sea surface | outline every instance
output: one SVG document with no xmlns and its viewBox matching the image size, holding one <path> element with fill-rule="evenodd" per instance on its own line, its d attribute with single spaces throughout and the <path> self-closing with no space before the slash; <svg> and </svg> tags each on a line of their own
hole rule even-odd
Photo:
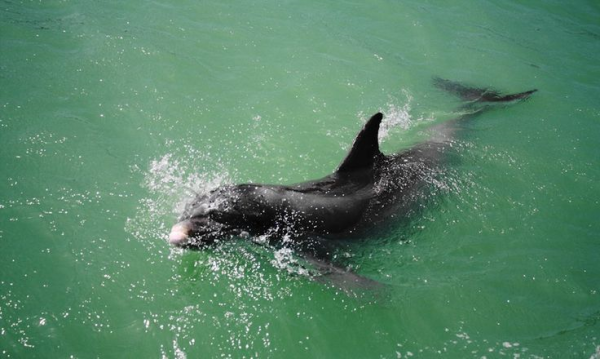
<svg viewBox="0 0 600 359">
<path fill-rule="evenodd" d="M 0 0 L 0 358 L 600 358 L 600 5 L 599 1 L 459 0 L 276 1 Z M 392 154 L 426 139 L 432 126 L 461 115 L 461 100 L 432 86 L 434 76 L 507 93 L 539 89 L 528 101 L 493 109 L 464 124 L 442 175 L 412 217 L 370 231 L 362 238 L 336 242 L 336 264 L 381 284 L 382 289 L 344 288 L 320 278 L 301 255 L 288 248 L 234 238 L 197 252 L 169 247 L 168 232 L 187 201 L 220 185 L 236 183 L 295 183 L 324 176 L 336 169 L 365 120 L 379 110 L 385 114 L 381 150 Z"/>
</svg>

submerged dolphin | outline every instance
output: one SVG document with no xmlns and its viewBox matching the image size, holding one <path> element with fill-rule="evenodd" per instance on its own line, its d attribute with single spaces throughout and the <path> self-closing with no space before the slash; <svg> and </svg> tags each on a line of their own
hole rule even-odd
<svg viewBox="0 0 600 359">
<path fill-rule="evenodd" d="M 403 216 L 414 204 L 420 188 L 435 174 L 436 168 L 444 156 L 445 149 L 451 144 L 456 128 L 455 123 L 480 113 L 492 103 L 507 103 L 528 98 L 535 90 L 503 96 L 488 89 L 471 88 L 448 80 L 434 79 L 434 85 L 455 94 L 477 108 L 469 114 L 436 126 L 434 136 L 426 141 L 396 154 L 384 155 L 379 149 L 378 134 L 383 115 L 378 112 L 370 118 L 358 134 L 348 154 L 333 173 L 321 179 L 290 185 L 241 184 L 220 187 L 205 195 L 200 195 L 188 204 L 178 223 L 174 225 L 169 236 L 169 243 L 183 247 L 198 247 L 205 243 L 233 236 L 262 236 L 281 237 L 289 234 L 293 240 L 313 235 L 323 238 L 346 236 L 392 216 Z"/>
</svg>

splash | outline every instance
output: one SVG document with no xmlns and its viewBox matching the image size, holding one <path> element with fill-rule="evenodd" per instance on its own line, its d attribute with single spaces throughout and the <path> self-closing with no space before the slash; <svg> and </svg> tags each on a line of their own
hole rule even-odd
<svg viewBox="0 0 600 359">
<path fill-rule="evenodd" d="M 412 115 L 414 98 L 407 90 L 402 90 L 403 99 L 397 99 L 390 96 L 387 103 L 381 108 L 381 111 L 385 117 L 380 126 L 378 137 L 380 143 L 384 142 L 393 135 L 398 132 L 405 132 L 420 124 L 425 121 L 432 121 L 433 119 L 429 117 L 415 117 Z M 361 111 L 357 115 L 361 120 L 364 124 L 370 116 Z"/>
<path fill-rule="evenodd" d="M 311 277 L 312 273 L 301 265 L 295 255 L 293 250 L 288 247 L 284 247 L 274 252 L 274 258 L 270 263 L 277 269 L 285 271 L 290 274 L 293 274 L 307 277 Z"/>
<path fill-rule="evenodd" d="M 200 172 L 188 164 L 177 159 L 171 154 L 166 154 L 161 159 L 151 161 L 149 172 L 145 175 L 144 186 L 153 194 L 165 197 L 170 197 L 175 199 L 172 206 L 172 212 L 177 214 L 181 212 L 186 203 L 192 195 L 208 193 L 210 190 L 227 183 L 231 183 L 228 173 L 224 171 L 213 173 Z"/>
<path fill-rule="evenodd" d="M 406 99 L 404 104 L 400 106 L 394 103 L 388 103 L 384 113 L 386 117 L 386 120 L 382 122 L 379 133 L 379 141 L 381 142 L 387 139 L 391 134 L 393 129 L 399 129 L 405 131 L 412 127 L 415 121 L 411 117 L 412 104 L 413 98 L 407 91 L 403 91 Z"/>
<path fill-rule="evenodd" d="M 149 195 L 140 200 L 135 217 L 127 219 L 125 229 L 137 239 L 144 240 L 155 238 L 167 239 L 168 229 L 175 217 L 182 212 L 186 204 L 194 195 L 206 193 L 217 187 L 231 182 L 229 173 L 221 168 L 215 172 L 202 171 L 194 163 L 179 159 L 175 155 L 168 153 L 157 159 L 152 160 L 147 171 L 141 171 L 136 168 L 132 170 L 142 172 L 144 176 L 143 187 L 147 189 Z M 167 224 L 165 218 L 171 219 Z"/>
</svg>

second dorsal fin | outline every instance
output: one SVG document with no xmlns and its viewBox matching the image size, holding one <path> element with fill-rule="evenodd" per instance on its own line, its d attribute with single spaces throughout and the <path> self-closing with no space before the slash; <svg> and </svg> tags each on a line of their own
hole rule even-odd
<svg viewBox="0 0 600 359">
<path fill-rule="evenodd" d="M 349 152 L 338 168 L 336 172 L 340 173 L 353 171 L 372 167 L 376 158 L 382 155 L 379 149 L 378 136 L 379 129 L 383 116 L 381 113 L 375 113 L 369 120 L 358 134 Z"/>
</svg>

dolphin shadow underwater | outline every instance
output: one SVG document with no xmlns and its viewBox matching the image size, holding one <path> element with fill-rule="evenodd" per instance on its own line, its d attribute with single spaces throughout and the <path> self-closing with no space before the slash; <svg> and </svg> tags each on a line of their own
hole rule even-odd
<svg viewBox="0 0 600 359">
<path fill-rule="evenodd" d="M 372 116 L 357 135 L 349 152 L 334 172 L 320 179 L 290 185 L 244 184 L 221 186 L 206 194 L 197 195 L 185 208 L 177 224 L 173 225 L 168 242 L 175 246 L 186 248 L 200 248 L 207 244 L 234 237 L 268 238 L 272 241 L 284 242 L 297 248 L 303 259 L 319 273 L 314 279 L 331 283 L 340 287 L 351 287 L 370 288 L 378 286 L 378 282 L 366 278 L 336 264 L 331 260 L 332 246 L 340 240 L 359 237 L 368 237 L 370 229 L 391 218 L 402 218 L 415 206 L 424 186 L 431 181 L 444 161 L 447 151 L 460 128 L 459 124 L 475 117 L 496 104 L 508 104 L 529 98 L 536 90 L 506 95 L 487 88 L 478 88 L 439 78 L 433 78 L 434 85 L 457 96 L 465 102 L 461 109 L 467 109 L 466 114 L 432 127 L 432 134 L 428 140 L 394 154 L 386 155 L 379 150 L 378 133 L 383 116 L 380 112 Z"/>
</svg>

